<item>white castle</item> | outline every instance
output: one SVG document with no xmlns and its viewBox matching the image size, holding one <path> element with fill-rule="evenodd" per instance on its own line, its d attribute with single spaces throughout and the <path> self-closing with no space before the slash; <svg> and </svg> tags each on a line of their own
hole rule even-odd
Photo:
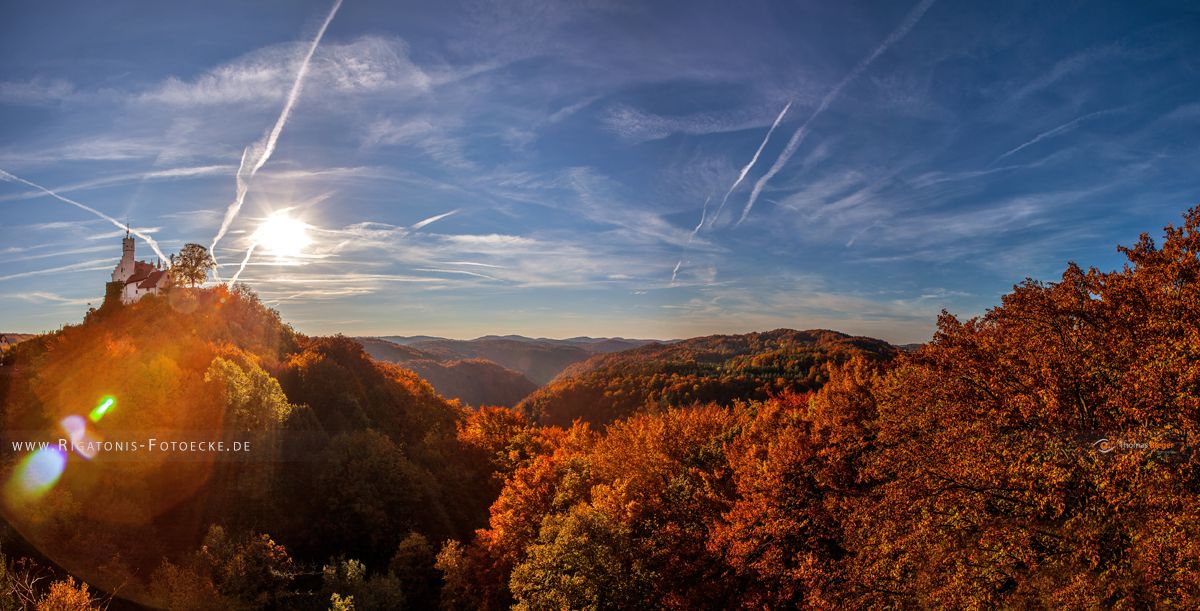
<svg viewBox="0 0 1200 611">
<path fill-rule="evenodd" d="M 150 294 L 158 294 L 170 286 L 170 278 L 161 260 L 152 264 L 148 262 L 135 260 L 135 241 L 128 231 L 122 241 L 123 250 L 122 257 L 112 274 L 112 280 L 109 284 L 109 291 L 118 291 L 122 304 L 131 304 Z"/>
</svg>

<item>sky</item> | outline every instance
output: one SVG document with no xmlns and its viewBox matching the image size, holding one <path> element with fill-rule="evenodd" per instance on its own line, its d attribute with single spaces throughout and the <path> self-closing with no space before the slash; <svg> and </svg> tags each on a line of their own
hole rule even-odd
<svg viewBox="0 0 1200 611">
<path fill-rule="evenodd" d="M 964 318 L 981 314 L 1025 278 L 1054 281 L 1070 261 L 1109 270 L 1123 264 L 1115 247 L 1160 231 L 1200 198 L 1200 8 L 1192 2 L 639 2 L 491 0 L 426 3 L 331 1 L 194 2 L 46 2 L 9 5 L 0 24 L 0 275 L 0 331 L 41 332 L 76 322 L 99 300 L 118 257 L 124 220 L 168 255 L 191 241 L 209 247 L 230 219 L 215 249 L 221 282 L 238 276 L 299 330 L 309 334 L 478 336 L 485 334 L 673 338 L 780 328 L 829 328 L 901 342 L 927 341 L 942 308 Z M 267 239 L 260 227 L 283 216 L 305 233 Z M 148 241 L 138 238 L 138 258 L 155 258 Z"/>
</svg>

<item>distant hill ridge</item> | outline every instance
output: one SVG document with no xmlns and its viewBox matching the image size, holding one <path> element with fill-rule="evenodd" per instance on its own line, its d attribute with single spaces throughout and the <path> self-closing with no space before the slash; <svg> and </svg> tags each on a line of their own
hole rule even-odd
<svg viewBox="0 0 1200 611">
<path fill-rule="evenodd" d="M 448 398 L 457 399 L 470 406 L 497 405 L 512 407 L 539 386 L 520 372 L 504 367 L 490 360 L 470 358 L 449 358 L 443 353 L 432 353 L 413 347 L 378 338 L 353 338 L 362 345 L 365 351 L 377 360 L 398 364 L 413 371 L 428 382 L 442 395 Z"/>
<path fill-rule="evenodd" d="M 386 336 L 375 338 L 358 338 L 381 340 L 418 351 L 424 355 L 413 353 L 406 356 L 398 352 L 391 352 L 396 362 L 425 358 L 441 361 L 468 359 L 485 359 L 504 367 L 521 373 L 538 385 L 547 383 L 567 367 L 598 354 L 617 352 L 659 343 L 658 340 L 580 337 L 567 339 L 532 338 L 516 335 L 500 336 L 491 335 L 469 340 L 459 340 L 421 336 Z"/>
<path fill-rule="evenodd" d="M 567 425 L 579 418 L 594 424 L 603 424 L 641 411 L 698 403 L 730 404 L 735 400 L 762 399 L 776 392 L 817 390 L 825 381 L 825 363 L 841 362 L 858 353 L 870 359 L 885 360 L 895 357 L 900 349 L 884 341 L 822 329 L 802 331 L 779 329 L 771 331 L 738 335 L 713 335 L 669 343 L 647 345 L 622 352 L 599 354 L 566 368 L 551 382 L 528 397 L 517 407 L 536 421 L 543 424 Z"/>
</svg>

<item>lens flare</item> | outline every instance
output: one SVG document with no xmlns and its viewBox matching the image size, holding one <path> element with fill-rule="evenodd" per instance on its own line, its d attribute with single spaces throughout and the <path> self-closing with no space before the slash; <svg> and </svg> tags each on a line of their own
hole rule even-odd
<svg viewBox="0 0 1200 611">
<path fill-rule="evenodd" d="M 83 458 L 90 460 L 97 455 L 96 442 L 101 440 L 87 431 L 87 421 L 80 415 L 70 415 L 60 421 L 60 426 L 67 435 L 70 443 L 70 448 Z"/>
<path fill-rule="evenodd" d="M 115 399 L 112 397 L 106 397 L 104 401 L 96 407 L 90 412 L 89 417 L 93 422 L 98 422 L 111 408 L 115 403 Z"/>
<path fill-rule="evenodd" d="M 17 466 L 9 483 L 7 492 L 10 499 L 15 502 L 38 500 L 56 484 L 64 471 L 67 460 L 66 452 L 56 446 L 47 445 L 29 455 Z"/>
<path fill-rule="evenodd" d="M 300 255 L 305 247 L 312 242 L 307 231 L 308 225 L 302 221 L 290 217 L 285 210 L 272 214 L 261 224 L 253 235 L 253 239 L 256 244 L 260 245 L 269 253 L 281 258 L 294 257 Z"/>
</svg>

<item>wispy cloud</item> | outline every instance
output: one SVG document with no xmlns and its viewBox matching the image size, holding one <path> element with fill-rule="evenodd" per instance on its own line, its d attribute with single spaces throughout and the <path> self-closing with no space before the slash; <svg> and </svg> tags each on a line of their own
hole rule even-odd
<svg viewBox="0 0 1200 611">
<path fill-rule="evenodd" d="M 236 177 L 236 191 L 234 200 L 227 209 L 221 225 L 213 239 L 209 251 L 215 259 L 216 246 L 240 211 L 249 187 L 249 182 L 270 158 L 274 151 L 278 140 L 296 102 L 301 94 L 310 63 L 328 27 L 341 5 L 342 0 L 336 0 L 301 60 L 279 116 L 270 131 L 259 141 L 246 148 L 243 152 L 240 165 Z M 234 281 L 249 259 L 255 247 L 252 243 L 247 251 L 241 267 L 230 284 Z"/>
<path fill-rule="evenodd" d="M 733 112 L 719 113 L 702 113 L 680 116 L 665 116 L 647 113 L 626 105 L 616 105 L 608 110 L 604 118 L 605 125 L 613 132 L 622 138 L 634 142 L 640 142 L 663 139 L 674 134 L 701 135 L 730 132 L 759 127 L 764 121 L 761 113 L 756 109 L 742 109 Z"/>
<path fill-rule="evenodd" d="M 218 175 L 230 173 L 236 170 L 235 166 L 225 165 L 208 165 L 204 166 L 182 167 L 121 174 L 97 178 L 55 187 L 51 190 L 57 193 L 63 193 L 118 186 L 135 182 L 182 179 Z M 0 201 L 9 201 L 31 199 L 45 196 L 44 192 L 37 190 L 0 196 Z"/>
<path fill-rule="evenodd" d="M 17 82 L 10 81 L 0 82 L 0 104 L 7 104 L 36 106 L 63 101 L 75 94 L 75 87 L 69 82 L 60 78 L 35 78 L 30 80 Z"/>
<path fill-rule="evenodd" d="M 676 281 L 678 273 L 687 255 L 687 250 L 693 240 L 697 234 L 705 224 L 708 208 L 711 198 L 706 198 L 702 209 L 702 213 L 699 221 L 689 236 L 689 240 L 685 246 L 683 252 L 672 271 L 671 278 L 671 282 L 673 285 Z"/>
<path fill-rule="evenodd" d="M 431 224 L 460 212 L 460 210 L 456 209 L 451 211 L 433 216 L 425 219 L 413 224 L 410 229 L 414 231 L 419 230 Z"/>
<path fill-rule="evenodd" d="M 1016 104 L 1037 93 L 1051 87 L 1067 77 L 1084 71 L 1094 65 L 1103 63 L 1128 53 L 1121 45 L 1115 43 L 1097 46 L 1079 52 L 1056 62 L 1050 69 L 1019 88 L 1009 99 L 1009 103 Z"/>
<path fill-rule="evenodd" d="M 163 104 L 177 108 L 189 108 L 249 104 L 261 105 L 285 101 L 310 43 L 284 43 L 259 49 L 213 69 L 192 80 L 169 78 L 161 84 L 136 96 L 135 102 L 157 105 Z M 313 53 L 308 79 L 323 96 L 408 93 L 428 90 L 439 78 L 427 73 L 409 59 L 407 46 L 401 39 L 377 36 L 363 36 L 348 42 L 325 44 Z"/>
<path fill-rule="evenodd" d="M 793 103 L 789 100 L 769 128 L 759 146 L 748 163 L 742 168 L 737 177 L 724 196 L 710 224 L 719 218 L 730 196 L 744 180 L 750 171 L 757 162 L 761 154 L 767 145 L 772 134 L 782 121 Z"/>
<path fill-rule="evenodd" d="M 90 206 L 60 195 L 49 189 L 0 169 L 0 180 L 11 182 L 17 182 L 37 189 L 49 196 L 88 212 L 106 221 L 119 228 L 132 233 L 146 242 L 162 260 L 168 259 L 163 253 L 154 239 L 144 231 L 121 222 L 114 218 Z"/>
<path fill-rule="evenodd" d="M 467 145 L 463 139 L 452 135 L 457 119 L 436 119 L 430 116 L 420 116 L 401 121 L 385 118 L 373 122 L 368 126 L 363 138 L 363 145 L 370 148 L 382 146 L 411 146 L 446 166 L 459 169 L 472 170 L 476 169 L 476 164 L 469 160 L 466 154 Z"/>
<path fill-rule="evenodd" d="M 922 0 L 909 13 L 899 26 L 878 46 L 868 56 L 864 58 L 829 91 L 809 117 L 795 132 L 783 151 L 768 171 L 757 181 L 738 221 L 739 226 L 746 219 L 765 186 L 787 163 L 794 154 L 809 132 L 811 123 L 824 112 L 837 98 L 845 87 L 856 79 L 862 73 L 881 55 L 897 42 L 905 37 L 920 20 L 933 4 L 935 0 Z"/>
<path fill-rule="evenodd" d="M 65 297 L 56 293 L 43 291 L 34 291 L 30 292 L 17 292 L 5 294 L 4 296 L 34 303 L 52 303 L 72 305 L 83 305 L 91 303 L 100 303 L 103 299 L 103 295 L 81 298 Z"/>
<path fill-rule="evenodd" d="M 113 265 L 111 259 L 95 259 L 88 261 L 38 270 L 19 272 L 0 276 L 0 281 L 4 281 L 16 279 L 33 277 L 51 274 L 57 274 L 69 272 L 94 271 L 112 269 Z"/>
<path fill-rule="evenodd" d="M 600 96 L 590 96 L 573 104 L 571 104 L 563 107 L 551 114 L 546 118 L 546 122 L 553 124 L 560 122 L 586 108 L 596 102 Z"/>
<path fill-rule="evenodd" d="M 1124 107 L 1101 110 L 1086 114 L 1054 128 L 1038 134 L 1035 137 L 1000 155 L 993 163 L 998 162 L 1046 139 L 1054 137 L 1075 129 L 1084 122 L 1099 117 L 1113 114 L 1124 110 Z"/>
</svg>

